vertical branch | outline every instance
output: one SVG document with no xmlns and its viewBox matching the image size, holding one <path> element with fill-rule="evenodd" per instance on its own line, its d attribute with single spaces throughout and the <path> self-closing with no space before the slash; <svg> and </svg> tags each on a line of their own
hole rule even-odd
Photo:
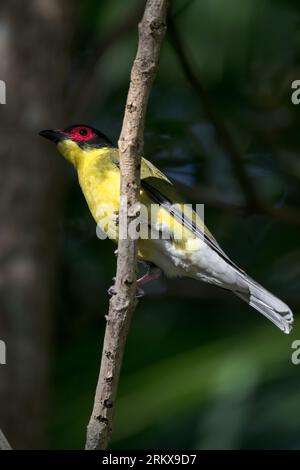
<svg viewBox="0 0 300 470">
<path fill-rule="evenodd" d="M 151 88 L 158 67 L 161 47 L 166 28 L 166 18 L 167 0 L 148 0 L 146 4 L 144 14 L 139 27 L 139 40 L 137 54 L 131 72 L 131 78 L 125 111 L 122 129 L 119 141 L 121 181 L 121 200 L 127 204 L 120 204 L 120 234 L 127 234 L 129 225 L 139 215 L 140 179 L 140 160 L 143 149 L 143 138 L 146 109 Z M 119 236 L 118 253 L 115 293 L 110 301 L 100 370 L 93 409 L 88 426 L 87 433 L 86 450 L 106 449 L 112 433 L 112 424 L 121 366 L 126 340 L 133 312 L 136 306 L 136 288 L 137 252 L 136 241 L 127 236 Z"/>
</svg>

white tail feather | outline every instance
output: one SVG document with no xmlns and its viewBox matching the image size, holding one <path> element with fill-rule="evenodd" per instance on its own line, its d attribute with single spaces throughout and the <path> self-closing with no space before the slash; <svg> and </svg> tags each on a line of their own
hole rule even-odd
<svg viewBox="0 0 300 470">
<path fill-rule="evenodd" d="M 281 330 L 288 335 L 292 329 L 293 319 L 293 314 L 289 307 L 283 302 L 257 283 L 247 276 L 242 276 L 243 284 L 246 282 L 249 289 L 248 293 L 240 291 L 234 291 L 236 295 L 241 298 L 261 313 L 272 322 Z"/>
</svg>

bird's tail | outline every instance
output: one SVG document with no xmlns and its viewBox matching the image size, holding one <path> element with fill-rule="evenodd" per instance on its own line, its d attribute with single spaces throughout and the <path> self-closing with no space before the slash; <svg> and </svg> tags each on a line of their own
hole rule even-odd
<svg viewBox="0 0 300 470">
<path fill-rule="evenodd" d="M 264 288 L 246 275 L 241 275 L 242 279 L 242 283 L 245 287 L 245 281 L 248 288 L 248 292 L 242 291 L 235 291 L 233 292 L 261 313 L 272 322 L 281 330 L 288 335 L 292 329 L 293 321 L 293 313 L 287 305 Z"/>
</svg>

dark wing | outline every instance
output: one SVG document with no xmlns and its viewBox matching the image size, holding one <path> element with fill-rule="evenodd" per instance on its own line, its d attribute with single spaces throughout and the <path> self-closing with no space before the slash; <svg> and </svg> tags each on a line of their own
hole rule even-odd
<svg viewBox="0 0 300 470">
<path fill-rule="evenodd" d="M 205 241 L 205 243 L 223 259 L 240 272 L 243 273 L 241 269 L 231 261 L 231 260 L 221 248 L 217 242 L 203 224 L 203 228 L 196 223 L 196 221 L 191 218 L 187 217 L 186 213 L 183 214 L 183 212 L 180 207 L 181 201 L 173 201 L 159 190 L 153 185 L 155 178 L 152 177 L 141 180 L 141 186 L 149 196 L 152 201 L 159 205 L 171 215 L 180 223 L 181 223 L 196 236 Z M 159 180 L 159 185 L 163 185 L 165 188 L 168 184 L 172 187 L 167 190 L 177 194 L 173 191 L 173 185 L 167 181 Z"/>
</svg>

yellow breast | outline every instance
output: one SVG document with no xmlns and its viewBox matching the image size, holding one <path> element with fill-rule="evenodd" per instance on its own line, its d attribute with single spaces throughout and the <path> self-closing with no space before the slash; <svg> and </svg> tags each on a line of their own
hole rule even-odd
<svg viewBox="0 0 300 470">
<path fill-rule="evenodd" d="M 98 226 L 112 239 L 118 239 L 118 228 L 115 222 L 119 205 L 120 183 L 120 176 L 118 168 L 113 162 L 111 157 L 115 150 L 106 148 L 107 149 L 93 150 L 85 153 L 77 166 L 79 181 L 81 187 L 90 210 Z"/>
<path fill-rule="evenodd" d="M 120 184 L 120 176 L 119 167 L 113 162 L 118 161 L 118 149 L 109 148 L 84 150 L 71 141 L 64 141 L 59 148 L 62 154 L 74 165 L 78 172 L 79 182 L 91 213 L 101 231 L 97 231 L 99 237 L 103 232 L 111 239 L 117 242 L 119 234 L 117 220 L 117 212 L 119 208 Z M 197 240 L 195 236 L 161 207 L 157 207 L 154 211 L 154 218 L 150 217 L 152 201 L 145 191 L 141 189 L 141 202 L 148 212 L 148 219 L 142 225 L 149 237 L 149 221 L 156 231 L 162 231 L 166 234 L 170 231 L 171 239 L 168 247 L 180 252 L 195 251 L 194 245 Z M 145 240 L 139 240 L 138 247 L 139 258 L 157 263 L 156 257 L 160 258 L 166 250 L 166 244 L 150 237 Z M 148 172 L 145 176 L 153 177 L 150 163 L 143 160 L 144 166 Z M 160 173 L 156 169 L 155 176 L 159 177 Z M 164 181 L 165 177 L 158 179 Z M 177 232 L 180 236 L 176 237 Z"/>
</svg>

